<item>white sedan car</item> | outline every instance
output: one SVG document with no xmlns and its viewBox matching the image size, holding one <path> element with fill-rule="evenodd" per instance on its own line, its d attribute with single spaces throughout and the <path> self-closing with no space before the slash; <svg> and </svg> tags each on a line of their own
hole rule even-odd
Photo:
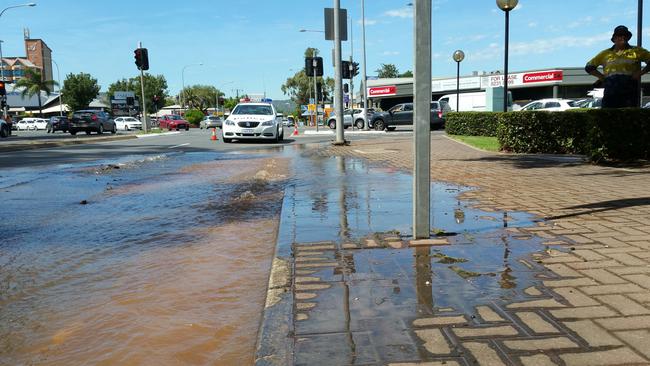
<svg viewBox="0 0 650 366">
<path fill-rule="evenodd" d="M 140 121 L 133 117 L 118 117 L 114 119 L 116 125 L 116 129 L 120 130 L 124 130 L 127 131 L 133 129 L 142 129 L 142 124 Z"/>
<path fill-rule="evenodd" d="M 37 130 L 46 130 L 48 121 L 45 119 L 39 119 L 41 118 L 34 120 L 34 129 Z"/>
<path fill-rule="evenodd" d="M 551 98 L 549 99 L 543 99 L 531 102 L 522 107 L 519 111 L 531 111 L 535 110 L 550 111 L 563 111 L 578 108 L 574 100 L 564 99 Z"/>
<path fill-rule="evenodd" d="M 21 120 L 15 125 L 17 126 L 17 130 L 26 130 L 24 131 L 30 130 L 34 130 L 36 129 L 35 122 L 36 118 L 25 118 Z"/>
<path fill-rule="evenodd" d="M 249 139 L 263 139 L 278 142 L 284 139 L 284 131 L 281 118 L 277 113 L 274 107 L 271 103 L 238 103 L 228 117 L 223 123 L 222 130 L 224 143 L 229 143 L 234 139 L 238 140 Z"/>
</svg>

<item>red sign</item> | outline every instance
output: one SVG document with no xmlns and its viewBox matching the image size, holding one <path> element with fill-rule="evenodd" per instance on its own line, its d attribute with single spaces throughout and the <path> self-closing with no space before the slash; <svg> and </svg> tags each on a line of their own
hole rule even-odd
<svg viewBox="0 0 650 366">
<path fill-rule="evenodd" d="M 550 81 L 563 81 L 563 71 L 559 70 L 552 70 L 554 71 L 549 71 L 532 73 L 524 74 L 523 79 L 523 83 L 549 82 Z"/>
<path fill-rule="evenodd" d="M 386 86 L 384 87 L 374 87 L 368 88 L 368 96 L 370 97 L 385 96 L 395 95 L 396 93 L 396 86 Z"/>
</svg>

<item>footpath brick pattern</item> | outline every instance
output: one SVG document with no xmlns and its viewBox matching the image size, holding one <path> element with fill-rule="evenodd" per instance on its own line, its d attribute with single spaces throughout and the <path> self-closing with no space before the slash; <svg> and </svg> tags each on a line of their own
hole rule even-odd
<svg viewBox="0 0 650 366">
<path fill-rule="evenodd" d="M 547 219 L 534 227 L 520 230 L 546 239 L 546 252 L 534 258 L 552 273 L 540 288 L 525 289 L 531 300 L 505 305 L 486 304 L 475 310 L 479 317 L 467 325 L 454 314 L 448 319 L 437 317 L 427 320 L 420 319 L 411 325 L 429 353 L 449 361 L 464 354 L 457 362 L 475 362 L 482 365 L 650 365 L 650 168 L 637 169 L 596 166 L 566 159 L 542 158 L 481 152 L 440 136 L 432 136 L 431 172 L 432 180 L 464 185 L 478 188 L 461 194 L 463 199 L 473 201 L 478 208 L 489 211 L 525 211 Z M 326 156 L 341 155 L 373 160 L 395 168 L 410 171 L 413 165 L 412 138 L 396 138 L 388 145 L 383 141 L 362 141 L 346 147 L 330 147 L 320 152 Z"/>
</svg>

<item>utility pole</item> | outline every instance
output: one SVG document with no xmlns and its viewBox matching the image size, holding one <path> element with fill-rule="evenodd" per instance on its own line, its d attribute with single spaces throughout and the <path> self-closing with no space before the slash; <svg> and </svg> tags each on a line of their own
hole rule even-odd
<svg viewBox="0 0 650 366">
<path fill-rule="evenodd" d="M 341 47 L 340 16 L 340 0 L 334 0 L 334 23 L 335 63 L 335 83 L 334 98 L 336 121 L 336 138 L 334 144 L 337 145 L 345 145 L 343 128 L 344 129 L 343 103 L 342 92 L 342 70 Z"/>
<path fill-rule="evenodd" d="M 143 132 L 146 134 L 148 131 L 148 120 L 147 115 L 145 95 L 144 80 L 144 72 L 143 68 L 140 68 L 141 74 L 140 73 L 141 89 L 141 105 L 142 121 Z M 139 42 L 139 44 L 138 48 L 142 48 L 142 42 Z"/>
<path fill-rule="evenodd" d="M 432 70 L 431 52 L 432 8 L 430 0 L 415 0 L 414 25 L 414 53 L 415 57 L 414 68 L 414 134 L 413 211 L 413 239 L 430 238 L 430 161 L 431 139 L 430 126 L 432 89 L 431 80 Z"/>
<path fill-rule="evenodd" d="M 362 24 L 362 56 L 363 60 L 362 73 L 363 104 L 363 109 L 362 113 L 364 122 L 364 130 L 369 131 L 369 122 L 367 116 L 367 105 L 368 101 L 367 96 L 367 85 L 366 62 L 366 55 L 365 32 L 365 1 L 361 0 Z"/>
<path fill-rule="evenodd" d="M 353 72 L 353 36 L 352 17 L 350 16 L 350 53 L 350 69 L 351 67 L 350 74 L 350 89 L 349 87 L 350 95 L 350 108 L 352 115 L 352 130 L 354 130 L 354 123 L 355 125 L 354 116 L 354 90 L 353 81 L 354 77 Z"/>
<path fill-rule="evenodd" d="M 4 62 L 2 54 L 2 46 L 3 40 L 0 40 L 0 77 L 6 88 L 6 84 L 4 74 Z M 7 118 L 7 105 L 6 101 L 7 99 L 6 94 L 0 97 L 6 102 L 3 105 L 3 114 L 2 118 L 6 120 Z"/>
</svg>

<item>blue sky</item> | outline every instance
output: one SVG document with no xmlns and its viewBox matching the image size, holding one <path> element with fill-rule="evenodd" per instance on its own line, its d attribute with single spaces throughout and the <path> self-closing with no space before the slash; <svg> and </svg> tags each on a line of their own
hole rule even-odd
<svg viewBox="0 0 650 366">
<path fill-rule="evenodd" d="M 303 54 L 306 47 L 317 47 L 324 58 L 326 75 L 332 76 L 331 41 L 325 41 L 323 33 L 298 31 L 302 29 L 323 30 L 323 7 L 334 7 L 332 0 L 246 0 L 126 1 L 36 0 L 38 6 L 8 9 L 0 20 L 4 56 L 24 56 L 23 28 L 29 28 L 32 38 L 42 38 L 53 51 L 53 58 L 59 64 L 62 81 L 68 73 L 86 72 L 94 76 L 105 91 L 109 84 L 119 79 L 139 75 L 133 60 L 133 50 L 141 40 L 148 49 L 152 74 L 163 74 L 167 79 L 170 93 L 175 95 L 181 88 L 183 74 L 186 86 L 199 83 L 217 86 L 228 95 L 262 93 L 274 99 L 286 99 L 279 88 L 287 78 L 304 66 Z M 634 35 L 631 43 L 636 43 L 637 0 L 521 0 L 510 16 L 510 71 L 581 66 L 599 51 L 611 45 L 610 39 L 613 28 L 620 24 L 627 25 Z M 461 74 L 501 69 L 503 64 L 504 15 L 493 0 L 433 0 L 433 77 L 455 76 L 456 64 L 451 58 L 454 49 L 462 49 L 467 56 L 461 65 Z M 413 49 L 413 19 L 408 0 L 365 0 L 367 65 L 368 75 L 372 76 L 382 63 L 395 64 L 401 72 L 412 69 Z M 339 0 L 353 21 L 354 59 L 361 60 L 361 0 Z M 650 45 L 649 3 L 645 4 L 643 44 Z M 350 56 L 350 42 L 343 42 L 343 58 Z M 19 1 L 2 1 L 2 7 L 23 3 Z M 197 66 L 182 67 L 198 63 L 205 65 Z"/>
</svg>

